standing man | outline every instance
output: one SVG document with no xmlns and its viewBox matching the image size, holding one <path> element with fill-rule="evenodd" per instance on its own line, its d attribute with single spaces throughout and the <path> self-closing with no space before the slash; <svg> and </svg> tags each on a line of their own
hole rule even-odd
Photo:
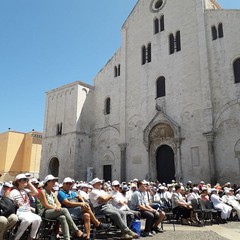
<svg viewBox="0 0 240 240">
<path fill-rule="evenodd" d="M 136 210 L 140 211 L 141 215 L 142 218 L 146 218 L 145 228 L 143 234 L 141 235 L 145 237 L 147 236 L 151 236 L 156 233 L 158 232 L 162 232 L 162 231 L 158 226 L 163 220 L 166 214 L 162 211 L 158 211 L 154 209 L 148 204 L 147 203 L 144 196 L 147 189 L 147 185 L 146 185 L 144 180 L 141 180 L 137 182 L 137 184 L 138 190 L 133 193 L 131 199 L 131 203 L 130 207 L 131 209 L 136 211 Z"/>
</svg>

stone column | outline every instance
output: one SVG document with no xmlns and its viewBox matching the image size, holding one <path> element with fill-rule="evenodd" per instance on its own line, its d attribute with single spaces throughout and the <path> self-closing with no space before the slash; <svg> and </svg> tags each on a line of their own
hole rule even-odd
<svg viewBox="0 0 240 240">
<path fill-rule="evenodd" d="M 120 154 L 120 172 L 121 182 L 126 181 L 126 152 L 127 144 L 125 143 L 121 143 L 120 145 L 119 143 L 120 151 L 121 151 Z"/>
<path fill-rule="evenodd" d="M 210 183 L 212 184 L 216 184 L 217 180 L 216 162 L 214 152 L 214 134 L 215 133 L 211 132 L 213 131 L 202 134 L 207 138 L 208 148 L 209 167 L 210 177 Z"/>
</svg>

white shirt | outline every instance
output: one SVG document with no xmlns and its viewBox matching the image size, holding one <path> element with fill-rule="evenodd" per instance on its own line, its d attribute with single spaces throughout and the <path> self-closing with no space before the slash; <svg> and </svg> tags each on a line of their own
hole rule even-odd
<svg viewBox="0 0 240 240">
<path fill-rule="evenodd" d="M 117 191 L 112 191 L 112 194 L 113 198 L 111 202 L 114 207 L 116 208 L 124 211 L 125 210 L 129 210 L 129 207 L 128 207 L 126 198 L 122 195 L 123 194 Z M 125 203 L 123 204 L 119 204 L 120 202 Z"/>
<path fill-rule="evenodd" d="M 80 190 L 78 190 L 78 194 L 86 200 L 89 200 L 89 194 L 84 191 Z"/>
<path fill-rule="evenodd" d="M 89 198 L 93 206 L 93 207 L 97 207 L 102 205 L 102 203 L 99 203 L 98 197 L 99 198 L 101 196 L 108 196 L 109 194 L 109 193 L 104 191 L 104 190 L 93 188 L 91 192 L 89 194 Z"/>
</svg>

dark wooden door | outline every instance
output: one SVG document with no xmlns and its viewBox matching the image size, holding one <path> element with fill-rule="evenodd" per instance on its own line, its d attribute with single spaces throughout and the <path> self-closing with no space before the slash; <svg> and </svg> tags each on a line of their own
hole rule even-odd
<svg viewBox="0 0 240 240">
<path fill-rule="evenodd" d="M 156 158 L 157 164 L 157 177 L 159 182 L 162 183 L 171 183 L 173 179 L 174 181 L 175 179 L 175 168 L 174 157 L 174 153 L 171 147 L 167 146 L 168 145 L 164 145 L 160 147 L 159 147 L 157 151 Z"/>
<path fill-rule="evenodd" d="M 106 181 L 112 181 L 112 165 L 103 165 L 103 179 Z"/>
</svg>

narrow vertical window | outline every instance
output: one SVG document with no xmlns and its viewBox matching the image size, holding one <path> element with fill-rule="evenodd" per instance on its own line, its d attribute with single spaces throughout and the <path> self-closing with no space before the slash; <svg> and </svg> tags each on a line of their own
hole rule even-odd
<svg viewBox="0 0 240 240">
<path fill-rule="evenodd" d="M 117 72 L 117 76 L 120 76 L 120 64 L 118 64 Z"/>
<path fill-rule="evenodd" d="M 165 78 L 162 76 L 158 78 L 156 82 L 156 96 L 157 94 L 156 98 L 158 98 L 162 97 L 166 95 L 165 92 Z"/>
<path fill-rule="evenodd" d="M 114 68 L 114 77 L 117 77 L 117 70 L 118 72 L 116 65 Z"/>
<path fill-rule="evenodd" d="M 154 34 L 157 34 L 159 31 L 159 22 L 158 18 L 155 18 L 154 21 Z"/>
<path fill-rule="evenodd" d="M 147 62 L 151 62 L 151 43 L 149 43 L 147 47 Z"/>
<path fill-rule="evenodd" d="M 180 31 L 177 31 L 176 34 L 176 51 L 180 51 L 181 49 L 181 44 Z"/>
<path fill-rule="evenodd" d="M 171 34 L 169 36 L 169 54 L 173 54 L 174 52 L 174 36 L 175 35 Z"/>
<path fill-rule="evenodd" d="M 240 83 L 240 58 L 239 58 L 235 60 L 233 64 L 234 76 L 234 82 L 236 83 Z"/>
<path fill-rule="evenodd" d="M 221 38 L 223 37 L 223 27 L 222 23 L 219 23 L 218 28 L 218 37 Z"/>
<path fill-rule="evenodd" d="M 57 132 L 56 130 L 57 134 L 58 135 L 62 135 L 62 123 L 58 123 L 57 126 Z"/>
<path fill-rule="evenodd" d="M 212 29 L 212 40 L 216 40 L 217 38 L 217 30 L 215 26 L 212 26 L 211 31 Z"/>
<path fill-rule="evenodd" d="M 108 98 L 105 100 L 105 112 L 106 116 L 108 114 L 110 114 L 110 110 L 111 100 L 112 99 Z"/>
<path fill-rule="evenodd" d="M 143 66 L 146 62 L 146 48 L 144 45 L 141 50 L 142 50 L 142 64 Z"/>
<path fill-rule="evenodd" d="M 164 25 L 164 15 L 162 15 L 160 19 L 160 32 L 165 30 L 163 29 L 165 28 Z"/>
</svg>

